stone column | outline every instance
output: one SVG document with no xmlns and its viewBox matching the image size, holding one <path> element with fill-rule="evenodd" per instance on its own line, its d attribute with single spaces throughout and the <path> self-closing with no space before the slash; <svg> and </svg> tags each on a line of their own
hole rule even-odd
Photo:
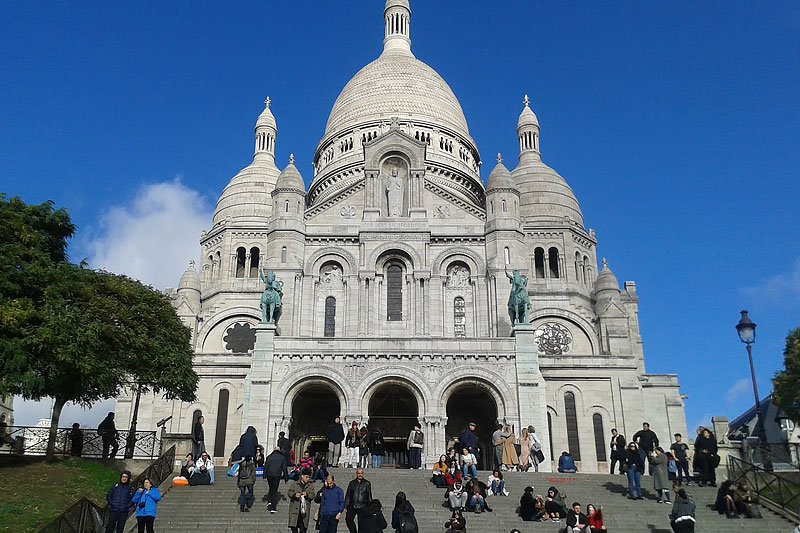
<svg viewBox="0 0 800 533">
<path fill-rule="evenodd" d="M 546 386 L 539 367 L 538 352 L 534 339 L 535 328 L 529 324 L 518 324 L 513 327 L 512 334 L 515 338 L 518 400 L 520 424 L 536 426 L 537 435 L 543 444 L 549 442 L 549 430 L 547 422 Z M 540 471 L 547 472 L 552 471 L 552 457 L 546 457 L 545 463 L 540 464 Z M 544 455 L 549 455 L 547 446 L 543 446 Z"/>
<path fill-rule="evenodd" d="M 254 426 L 262 439 L 267 437 L 267 442 L 274 442 L 277 435 L 270 435 L 269 418 L 271 397 L 272 375 L 274 356 L 274 339 L 276 332 L 276 325 L 261 323 L 256 326 L 256 341 L 251 360 L 250 372 L 245 379 L 241 429 L 243 433 L 248 426 Z"/>
</svg>

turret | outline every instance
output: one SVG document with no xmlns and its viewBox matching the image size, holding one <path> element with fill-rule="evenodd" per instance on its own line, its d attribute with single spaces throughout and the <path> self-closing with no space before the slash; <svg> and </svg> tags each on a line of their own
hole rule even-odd
<svg viewBox="0 0 800 533">
<path fill-rule="evenodd" d="M 540 129 L 538 119 L 529 106 L 530 100 L 527 94 L 523 100 L 524 107 L 519 117 L 517 129 L 519 144 L 519 155 L 520 161 L 526 158 L 540 159 L 539 135 Z"/>
<path fill-rule="evenodd" d="M 408 0 L 387 0 L 384 13 L 385 25 L 384 53 L 402 53 L 408 55 L 412 55 L 411 50 L 410 27 L 411 11 Z"/>
<path fill-rule="evenodd" d="M 618 280 L 608 266 L 607 260 L 603 257 L 602 264 L 602 269 L 599 273 L 595 281 L 594 286 L 595 309 L 598 314 L 602 313 L 610 301 L 614 299 L 619 299 L 620 293 Z"/>
<path fill-rule="evenodd" d="M 265 107 L 257 120 L 255 128 L 255 149 L 254 153 L 256 157 L 262 156 L 267 157 L 274 163 L 275 151 L 275 143 L 277 135 L 277 128 L 276 121 L 270 109 L 271 105 L 271 100 L 268 96 L 264 102 Z"/>
<path fill-rule="evenodd" d="M 272 194 L 273 209 L 270 225 L 270 230 L 285 230 L 304 231 L 305 195 L 305 186 L 303 178 L 294 163 L 294 155 L 290 154 L 289 163 L 279 176 Z"/>
<path fill-rule="evenodd" d="M 503 164 L 502 155 L 498 153 L 497 158 L 497 164 L 488 177 L 486 185 L 487 231 L 494 229 L 519 229 L 519 199 L 520 193 L 515 184 L 511 173 Z"/>
</svg>

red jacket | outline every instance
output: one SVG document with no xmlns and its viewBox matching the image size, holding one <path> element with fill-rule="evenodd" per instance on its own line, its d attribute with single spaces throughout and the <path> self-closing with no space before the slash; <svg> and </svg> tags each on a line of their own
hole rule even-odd
<svg viewBox="0 0 800 533">
<path fill-rule="evenodd" d="M 460 471 L 456 470 L 455 472 L 449 471 L 445 474 L 445 479 L 448 486 L 453 486 L 455 482 L 462 479 L 462 475 Z"/>
<path fill-rule="evenodd" d="M 593 528 L 601 528 L 603 525 L 602 511 L 599 509 L 593 514 L 587 516 L 587 525 Z"/>
</svg>

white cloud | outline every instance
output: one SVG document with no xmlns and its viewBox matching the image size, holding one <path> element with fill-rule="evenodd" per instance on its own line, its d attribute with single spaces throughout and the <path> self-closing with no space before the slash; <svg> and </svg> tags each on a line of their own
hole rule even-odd
<svg viewBox="0 0 800 533">
<path fill-rule="evenodd" d="M 747 296 L 754 300 L 762 301 L 768 304 L 784 306 L 792 306 L 800 303 L 800 257 L 794 263 L 790 271 L 767 278 L 755 286 L 748 287 L 742 290 Z"/>
<path fill-rule="evenodd" d="M 741 398 L 751 391 L 751 381 L 746 379 L 740 379 L 733 384 L 726 392 L 724 396 L 725 400 L 728 405 L 733 405 Z"/>
<path fill-rule="evenodd" d="M 87 244 L 90 266 L 128 275 L 160 289 L 176 286 L 190 259 L 198 260 L 200 231 L 210 224 L 213 213 L 208 201 L 196 191 L 184 185 L 177 178 L 173 181 L 144 185 L 128 205 L 114 206 L 101 216 L 99 227 Z"/>
</svg>

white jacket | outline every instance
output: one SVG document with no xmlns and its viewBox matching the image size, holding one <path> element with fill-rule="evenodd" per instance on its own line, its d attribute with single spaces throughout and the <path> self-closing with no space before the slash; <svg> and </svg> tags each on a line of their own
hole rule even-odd
<svg viewBox="0 0 800 533">
<path fill-rule="evenodd" d="M 214 459 L 210 458 L 205 461 L 201 458 L 196 461 L 195 466 L 195 472 L 201 472 L 201 467 L 205 466 L 206 470 L 214 470 L 213 460 Z"/>
</svg>

